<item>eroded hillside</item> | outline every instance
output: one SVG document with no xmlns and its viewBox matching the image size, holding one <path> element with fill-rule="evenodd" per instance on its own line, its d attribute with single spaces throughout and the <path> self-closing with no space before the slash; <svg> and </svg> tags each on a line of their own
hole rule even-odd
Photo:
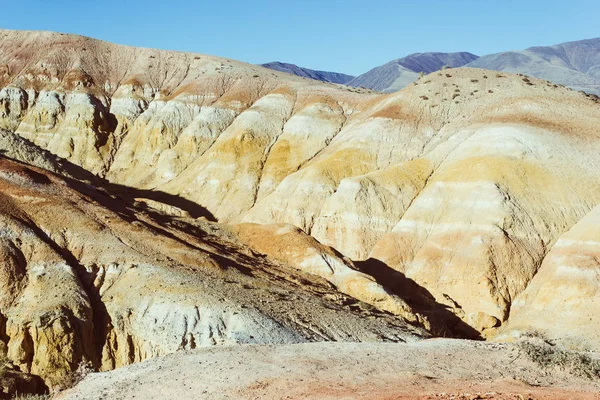
<svg viewBox="0 0 600 400">
<path fill-rule="evenodd" d="M 380 95 L 336 85 L 323 84 L 234 61 L 210 56 L 131 48 L 74 36 L 49 33 L 1 31 L 0 38 L 0 126 L 46 150 L 122 186 L 175 197 L 209 219 L 238 226 L 232 229 L 258 252 L 301 269 L 311 250 L 301 256 L 277 253 L 255 238 L 282 228 L 286 246 L 299 242 L 312 249 L 325 244 L 334 248 L 314 270 L 341 289 L 380 307 L 411 315 L 419 300 L 407 305 L 406 278 L 430 296 L 430 301 L 441 305 L 487 337 L 539 329 L 559 341 L 568 328 L 571 342 L 598 349 L 597 337 L 588 328 L 598 317 L 587 313 L 600 288 L 593 245 L 588 259 L 572 258 L 560 282 L 578 286 L 584 273 L 588 287 L 569 311 L 572 317 L 548 324 L 535 314 L 525 317 L 527 307 L 512 304 L 540 304 L 539 291 L 549 290 L 551 268 L 557 262 L 555 244 L 600 203 L 600 156 L 595 149 L 600 139 L 600 105 L 597 98 L 537 79 L 477 69 L 451 69 L 430 74 L 396 94 Z M 385 284 L 365 294 L 338 280 L 335 270 L 358 269 Z M 262 227 L 257 234 L 247 224 L 292 224 L 319 241 L 315 244 L 292 228 Z M 381 288 L 386 297 L 383 302 L 369 296 Z M 427 324 L 425 313 L 414 320 Z M 600 240 L 589 230 L 591 244 Z M 182 242 L 198 240 L 189 234 Z"/>
<path fill-rule="evenodd" d="M 113 196 L 101 189 L 63 178 L 14 161 L 0 159 L 0 216 L 2 227 L 0 242 L 2 295 L 0 299 L 2 329 L 2 350 L 22 371 L 41 376 L 50 387 L 58 386 L 82 363 L 106 370 L 179 350 L 219 344 L 246 343 L 268 344 L 331 340 L 340 341 L 405 341 L 427 335 L 424 330 L 337 292 L 326 281 L 270 261 L 242 245 L 236 237 L 212 223 L 172 217 Z"/>
</svg>

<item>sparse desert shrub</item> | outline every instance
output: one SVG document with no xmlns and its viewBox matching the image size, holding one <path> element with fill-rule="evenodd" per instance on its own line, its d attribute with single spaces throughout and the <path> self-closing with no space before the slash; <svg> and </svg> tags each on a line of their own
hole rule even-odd
<svg viewBox="0 0 600 400">
<path fill-rule="evenodd" d="M 480 81 L 477 79 L 471 79 L 471 81 L 470 79 L 471 83 L 476 83 Z"/>
<path fill-rule="evenodd" d="M 493 90 L 490 89 L 489 91 L 488 89 L 488 93 L 493 93 Z"/>
<path fill-rule="evenodd" d="M 453 100 L 461 95 L 459 93 L 455 93 L 452 98 Z"/>
<path fill-rule="evenodd" d="M 259 78 L 259 75 L 253 75 L 253 78 Z"/>
<path fill-rule="evenodd" d="M 483 79 L 488 79 L 487 75 L 483 75 Z"/>
<path fill-rule="evenodd" d="M 502 74 L 498 73 L 496 74 L 496 78 L 503 78 L 504 76 Z"/>
<path fill-rule="evenodd" d="M 534 333 L 533 335 L 530 333 L 528 338 L 519 342 L 519 347 L 527 356 L 532 361 L 544 369 L 548 369 L 557 368 L 575 375 L 591 379 L 596 379 L 600 378 L 600 361 L 593 359 L 587 355 L 581 353 L 565 350 L 560 348 L 550 341 L 546 339 L 542 335 Z"/>
<path fill-rule="evenodd" d="M 583 91 L 582 93 L 584 94 L 586 98 L 590 99 L 595 102 L 596 102 L 600 101 L 600 96 L 593 94 L 587 93 Z"/>
<path fill-rule="evenodd" d="M 419 97 L 424 100 L 428 100 L 429 98 L 427 96 L 423 95 Z"/>
<path fill-rule="evenodd" d="M 80 382 L 90 373 L 94 371 L 91 365 L 83 362 L 81 362 L 76 370 L 68 374 L 64 379 L 64 380 L 56 384 L 54 390 L 62 391 L 63 390 L 69 389 L 75 386 Z"/>
<path fill-rule="evenodd" d="M 523 83 L 524 81 L 527 85 L 532 86 L 534 85 L 529 79 L 528 77 L 524 77 L 523 79 L 522 77 Z"/>
<path fill-rule="evenodd" d="M 451 78 L 452 76 L 452 75 L 447 73 L 446 76 L 447 78 Z"/>
</svg>

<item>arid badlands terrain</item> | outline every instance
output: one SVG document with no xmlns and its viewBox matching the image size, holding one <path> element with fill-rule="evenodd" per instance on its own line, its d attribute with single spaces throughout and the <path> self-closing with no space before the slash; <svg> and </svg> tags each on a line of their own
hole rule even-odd
<svg viewBox="0 0 600 400">
<path fill-rule="evenodd" d="M 307 79 L 232 60 L 204 55 L 126 47 L 77 36 L 54 33 L 0 30 L 0 396 L 52 393 L 58 399 L 237 399 L 241 398 L 360 399 L 527 399 L 600 398 L 600 100 L 595 96 L 522 75 L 471 68 L 448 69 L 427 75 L 397 93 L 386 94 Z"/>
</svg>

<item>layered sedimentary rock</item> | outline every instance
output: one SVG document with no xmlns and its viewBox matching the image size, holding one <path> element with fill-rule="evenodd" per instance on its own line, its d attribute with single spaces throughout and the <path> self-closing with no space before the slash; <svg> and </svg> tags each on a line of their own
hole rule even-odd
<svg viewBox="0 0 600 400">
<path fill-rule="evenodd" d="M 0 99 L 0 126 L 113 182 L 146 193 L 159 193 L 196 209 L 195 215 L 228 223 L 291 224 L 351 259 L 377 263 L 381 275 L 409 279 L 429 293 L 433 299 L 491 338 L 512 314 L 513 303 L 533 280 L 555 242 L 600 203 L 599 154 L 594 150 L 599 142 L 600 107 L 597 98 L 538 79 L 477 69 L 449 69 L 426 76 L 396 94 L 381 95 L 329 84 L 322 84 L 235 61 L 201 55 L 130 48 L 67 35 L 2 31 L 0 43 L 1 86 Z M 576 328 L 579 337 L 597 340 L 584 329 Z M 527 323 L 535 329 L 537 322 L 533 317 Z M 156 203 L 149 208 L 167 209 Z"/>
<path fill-rule="evenodd" d="M 537 334 L 570 347 L 590 349 L 596 351 L 600 349 L 600 335 L 597 322 L 600 316 L 600 207 L 596 207 L 556 241 L 545 258 L 538 272 L 526 289 L 515 299 L 507 326 L 502 336 L 506 337 L 533 334 Z"/>
<path fill-rule="evenodd" d="M 43 378 L 49 387 L 60 387 L 81 364 L 105 370 L 180 350 L 212 345 L 240 343 L 292 343 L 327 340 L 350 341 L 413 340 L 426 333 L 402 320 L 366 307 L 356 307 L 356 302 L 334 290 L 324 281 L 257 257 L 254 253 L 217 225 L 186 218 L 180 220 L 152 210 L 135 208 L 135 201 L 117 200 L 105 191 L 74 180 L 65 180 L 42 170 L 0 158 L 0 282 L 1 348 L 3 353 L 23 371 Z"/>
<path fill-rule="evenodd" d="M 270 225 L 248 224 L 241 224 L 232 227 L 233 231 L 239 236 L 242 241 L 257 251 L 285 264 L 321 277 L 332 283 L 339 291 L 373 306 L 378 309 L 400 316 L 413 323 L 423 325 L 430 330 L 429 322 L 418 314 L 402 299 L 387 290 L 372 277 L 359 271 L 349 259 L 345 258 L 330 248 L 321 244 L 312 237 L 307 235 L 298 228 L 287 224 Z"/>
</svg>

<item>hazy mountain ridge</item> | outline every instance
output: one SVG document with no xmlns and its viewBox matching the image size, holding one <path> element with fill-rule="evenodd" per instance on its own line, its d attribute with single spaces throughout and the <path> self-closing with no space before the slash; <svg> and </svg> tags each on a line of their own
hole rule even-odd
<svg viewBox="0 0 600 400">
<path fill-rule="evenodd" d="M 461 67 L 478 58 L 478 56 L 467 52 L 449 53 L 442 53 L 430 52 L 428 53 L 417 53 L 391 61 L 381 66 L 375 68 L 355 78 L 348 83 L 349 86 L 364 87 L 383 92 L 392 92 L 398 90 L 412 82 L 418 77 L 421 72 L 427 74 L 438 70 L 445 66 L 450 67 Z"/>
<path fill-rule="evenodd" d="M 466 66 L 472 67 L 519 73 L 544 79 L 579 90 L 583 90 L 590 93 L 600 94 L 600 38 L 590 39 L 563 43 L 551 46 L 536 46 L 520 51 L 511 51 L 492 54 L 483 56 Z"/>
<path fill-rule="evenodd" d="M 600 95 L 600 38 L 582 40 L 549 46 L 535 46 L 519 51 L 509 51 L 485 55 L 480 57 L 468 52 L 448 53 L 433 52 L 412 54 L 405 57 L 396 59 L 372 69 L 345 82 L 341 79 L 336 82 L 350 86 L 366 88 L 387 93 L 397 91 L 414 82 L 421 72 L 428 74 L 444 67 L 454 68 L 463 66 L 516 73 L 533 76 L 590 93 Z M 289 64 L 277 63 L 291 68 L 275 67 L 274 69 L 309 78 L 329 82 L 335 82 L 329 77 L 337 73 L 329 72 L 322 76 L 306 73 L 304 69 Z"/>
<path fill-rule="evenodd" d="M 356 77 L 341 73 L 325 71 L 315 70 L 298 66 L 294 64 L 279 62 L 268 62 L 270 63 L 261 64 L 261 66 L 278 71 L 283 72 L 324 82 L 327 82 L 339 84 L 346 84 Z"/>
<path fill-rule="evenodd" d="M 347 84 L 351 86 L 363 87 L 383 92 L 394 92 L 414 82 L 418 77 L 419 72 L 431 73 L 445 66 L 453 68 L 463 66 L 468 67 L 510 72 L 533 76 L 589 93 L 600 94 L 600 38 L 582 40 L 563 43 L 551 46 L 536 46 L 520 51 L 510 51 L 491 54 L 478 57 L 470 53 L 419 53 L 395 60 L 375 68 L 364 74 L 358 76 Z"/>
</svg>

